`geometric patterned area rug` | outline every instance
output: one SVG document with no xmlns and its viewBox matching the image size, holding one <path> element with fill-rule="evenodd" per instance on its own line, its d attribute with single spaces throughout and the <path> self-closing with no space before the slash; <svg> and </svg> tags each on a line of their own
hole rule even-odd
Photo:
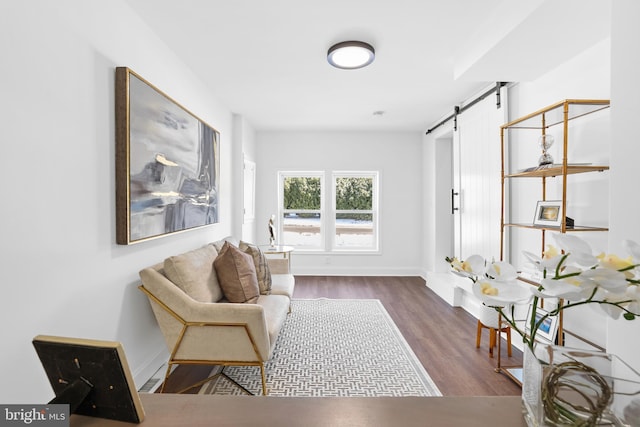
<svg viewBox="0 0 640 427">
<path fill-rule="evenodd" d="M 269 396 L 296 397 L 367 397 L 442 396 L 439 390 L 422 365 L 379 300 L 373 299 L 293 299 L 293 308 L 280 334 L 271 360 L 265 364 L 268 392 Z M 228 366 L 224 372 L 254 394 L 261 394 L 260 368 L 253 366 Z M 199 394 L 244 394 L 222 376 L 201 386 Z M 219 371 L 221 367 L 214 367 L 213 374 Z"/>
</svg>

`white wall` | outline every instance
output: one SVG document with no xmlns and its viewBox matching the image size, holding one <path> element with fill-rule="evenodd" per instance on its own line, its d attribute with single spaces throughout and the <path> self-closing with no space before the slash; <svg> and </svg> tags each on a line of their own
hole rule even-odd
<svg viewBox="0 0 640 427">
<path fill-rule="evenodd" d="M 440 127 L 423 136 L 423 189 L 423 221 L 424 225 L 422 237 L 423 251 L 423 270 L 421 274 L 426 281 L 427 286 L 452 306 L 458 306 L 461 301 L 462 292 L 458 285 L 464 285 L 463 280 L 457 280 L 449 271 L 445 258 L 455 255 L 454 248 L 454 217 L 451 213 L 451 191 L 454 187 L 453 170 L 453 122 L 449 121 Z"/>
<path fill-rule="evenodd" d="M 233 162 L 234 166 L 233 189 L 233 195 L 234 211 L 244 213 L 244 175 L 243 170 L 245 158 L 256 163 L 256 148 L 255 131 L 249 122 L 241 115 L 237 114 L 233 114 Z M 255 220 L 244 221 L 244 220 L 234 222 L 234 229 L 232 234 L 248 242 L 255 242 L 256 238 L 256 224 Z"/>
<path fill-rule="evenodd" d="M 612 7 L 611 96 L 612 103 L 611 114 L 612 128 L 610 186 L 610 226 L 609 239 L 611 252 L 620 253 L 623 239 L 630 239 L 640 242 L 640 226 L 638 222 L 638 212 L 640 212 L 640 199 L 634 189 L 638 182 L 638 159 L 640 159 L 640 146 L 637 141 L 638 127 L 638 119 L 640 115 L 640 88 L 637 77 L 637 67 L 640 62 L 640 51 L 637 47 L 637 40 L 640 40 L 640 27 L 636 19 L 640 14 L 640 3 L 635 0 L 615 0 Z M 637 338 L 640 334 L 640 318 L 630 322 L 625 320 L 607 321 L 607 350 L 620 357 L 640 372 L 640 342 Z"/>
<path fill-rule="evenodd" d="M 345 171 L 349 170 L 380 171 L 380 254 L 306 254 L 296 251 L 292 258 L 292 269 L 295 274 L 333 274 L 416 275 L 420 272 L 422 220 L 422 193 L 421 134 L 417 132 L 263 132 L 257 131 L 257 156 L 258 160 L 257 183 L 257 242 L 264 244 L 268 243 L 267 222 L 270 215 L 278 213 L 277 188 L 277 171 Z"/>
<path fill-rule="evenodd" d="M 515 119 L 564 99 L 572 98 L 595 99 L 610 99 L 611 66 L 610 57 L 610 40 L 606 39 L 579 55 L 532 82 L 518 84 L 510 89 L 510 118 Z M 608 213 L 606 208 L 609 198 L 608 183 L 609 173 L 587 174 L 568 177 L 567 211 L 566 215 L 575 219 L 576 223 L 603 226 L 608 226 Z M 610 109 L 569 122 L 569 162 L 591 162 L 595 164 L 609 164 L 609 144 L 611 140 Z M 535 165 L 540 153 L 537 141 L 540 131 L 512 130 L 509 135 L 511 139 L 511 167 L 515 170 Z M 519 197 L 518 194 L 533 194 L 538 199 L 542 198 L 540 180 L 509 180 L 513 197 L 511 222 L 531 222 L 535 208 L 535 201 L 528 197 Z M 539 234 L 522 230 L 513 234 L 510 260 L 520 267 L 524 261 L 522 251 L 540 244 Z M 554 126 L 547 131 L 555 137 L 555 142 L 549 151 L 556 162 L 562 162 L 562 126 Z M 561 198 L 561 179 L 548 179 L 547 184 L 547 200 Z M 582 233 L 580 237 L 587 239 L 596 247 L 605 248 L 607 233 Z M 552 237 L 548 243 L 554 243 Z"/>
<path fill-rule="evenodd" d="M 45 334 L 122 341 L 133 374 L 139 379 L 145 379 L 150 367 L 166 356 L 165 346 L 145 297 L 137 290 L 139 270 L 166 257 L 230 234 L 232 218 L 230 183 L 232 117 L 228 109 L 216 102 L 206 86 L 164 46 L 122 0 L 105 2 L 30 0 L 0 2 L 0 49 L 2 53 L 0 114 L 3 125 L 0 130 L 3 152 L 0 174 L 3 196 L 0 226 L 0 247 L 3 273 L 0 315 L 2 350 L 0 354 L 0 403 L 45 403 L 54 396 L 30 341 L 36 334 Z M 131 246 L 115 245 L 115 203 L 114 70 L 115 66 L 128 66 L 221 132 L 221 224 Z"/>
<path fill-rule="evenodd" d="M 423 164 L 429 164 L 433 166 L 423 168 L 423 184 L 424 188 L 423 205 L 426 226 L 423 231 L 423 253 L 431 255 L 425 258 L 426 264 L 426 270 L 423 275 L 428 271 L 437 272 L 445 272 L 449 270 L 444 258 L 454 254 L 453 234 L 453 216 L 451 212 L 451 191 L 453 187 L 452 157 L 453 131 L 448 125 L 443 128 L 423 137 Z"/>
</svg>

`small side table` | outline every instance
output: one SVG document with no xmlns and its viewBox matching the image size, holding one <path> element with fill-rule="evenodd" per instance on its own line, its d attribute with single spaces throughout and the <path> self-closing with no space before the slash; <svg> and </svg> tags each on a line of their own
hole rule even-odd
<svg viewBox="0 0 640 427">
<path fill-rule="evenodd" d="M 291 246 L 279 245 L 272 246 L 270 245 L 263 245 L 259 247 L 266 256 L 282 256 L 282 259 L 286 259 L 287 269 L 287 273 L 291 273 L 291 255 L 295 248 Z"/>
</svg>

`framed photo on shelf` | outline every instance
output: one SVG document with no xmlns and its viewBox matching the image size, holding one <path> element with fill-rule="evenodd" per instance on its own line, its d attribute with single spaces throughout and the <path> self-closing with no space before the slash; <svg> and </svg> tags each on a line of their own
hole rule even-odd
<svg viewBox="0 0 640 427">
<path fill-rule="evenodd" d="M 537 204 L 533 224 L 536 226 L 559 227 L 561 226 L 564 213 L 562 207 L 562 200 L 554 200 L 548 201 L 544 200 L 542 201 L 538 201 Z"/>
<path fill-rule="evenodd" d="M 548 316 L 538 327 L 536 338 L 548 343 L 554 344 L 556 338 L 558 327 L 558 316 Z M 525 332 L 530 336 L 531 328 L 532 306 L 529 306 L 525 328 Z M 539 307 L 537 307 L 535 315 L 535 322 L 536 324 L 545 316 L 549 314 L 549 312 Z"/>
</svg>

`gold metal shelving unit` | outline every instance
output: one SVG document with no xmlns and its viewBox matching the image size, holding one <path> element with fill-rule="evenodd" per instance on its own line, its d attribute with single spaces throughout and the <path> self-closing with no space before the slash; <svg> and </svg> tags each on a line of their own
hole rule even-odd
<svg viewBox="0 0 640 427">
<path fill-rule="evenodd" d="M 564 233 L 573 232 L 608 231 L 606 227 L 583 225 L 575 225 L 568 227 L 566 222 L 567 194 L 567 175 L 607 171 L 608 165 L 571 164 L 568 158 L 569 136 L 569 122 L 573 120 L 605 109 L 610 107 L 610 101 L 598 99 L 566 99 L 502 125 L 500 129 L 501 145 L 501 182 L 502 186 L 501 203 L 500 259 L 504 260 L 505 240 L 505 230 L 510 227 L 514 227 L 538 230 L 541 234 L 541 253 L 545 246 L 545 231 L 552 231 Z M 531 224 L 505 222 L 506 210 L 506 186 L 507 180 L 532 178 L 541 180 L 542 200 L 546 200 L 547 179 L 562 179 L 562 196 L 561 200 L 563 217 L 559 227 L 538 226 Z M 541 135 L 545 135 L 548 129 L 555 126 L 563 126 L 562 151 L 562 162 L 558 164 L 539 167 L 534 167 L 515 172 L 509 172 L 505 170 L 508 139 L 507 131 L 513 131 L 519 129 L 530 129 L 539 130 Z M 507 366 L 502 366 L 500 340 L 499 340 L 496 372 L 503 372 L 521 385 L 518 372 L 523 367 Z M 559 344 L 563 344 L 563 321 L 561 312 L 558 322 L 558 334 Z M 522 278 L 519 279 L 533 286 L 539 285 L 530 279 Z"/>
</svg>

